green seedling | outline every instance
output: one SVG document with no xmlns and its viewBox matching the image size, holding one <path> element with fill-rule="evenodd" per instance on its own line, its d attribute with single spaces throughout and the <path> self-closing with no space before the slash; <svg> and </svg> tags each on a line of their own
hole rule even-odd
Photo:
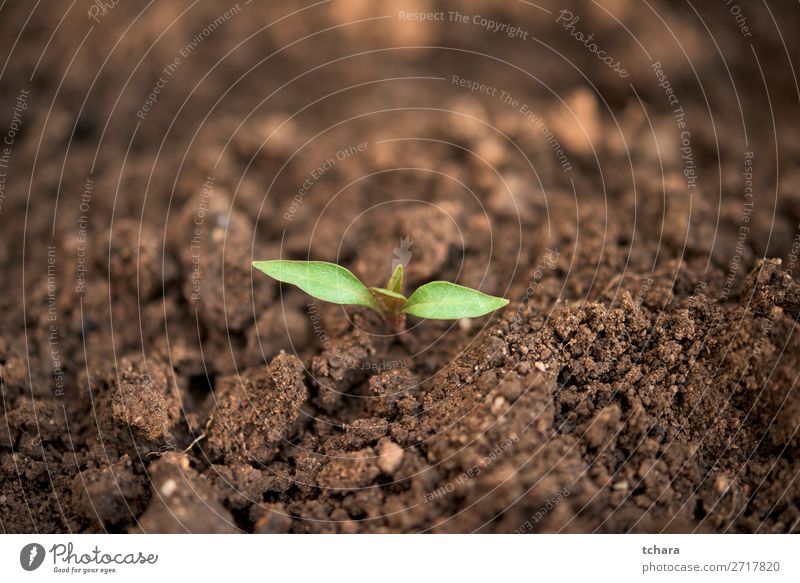
<svg viewBox="0 0 800 583">
<path fill-rule="evenodd" d="M 350 271 L 336 264 L 317 261 L 270 260 L 253 262 L 253 266 L 278 281 L 295 285 L 315 298 L 336 304 L 364 306 L 377 312 L 398 331 L 404 328 L 406 314 L 422 318 L 448 320 L 478 317 L 503 307 L 509 303 L 507 299 L 491 296 L 476 290 L 448 282 L 436 281 L 422 285 L 408 297 L 403 295 L 403 264 L 397 266 L 385 287 L 367 287 Z"/>
</svg>

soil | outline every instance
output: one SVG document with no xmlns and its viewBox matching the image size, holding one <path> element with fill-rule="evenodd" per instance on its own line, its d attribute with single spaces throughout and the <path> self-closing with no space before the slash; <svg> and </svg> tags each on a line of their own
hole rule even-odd
<svg viewBox="0 0 800 583">
<path fill-rule="evenodd" d="M 0 8 L 4 150 L 0 151 L 0 262 L 5 290 L 0 296 L 0 525 L 4 532 L 736 532 L 800 532 L 800 355 L 797 257 L 800 246 L 800 148 L 796 67 L 800 13 L 792 2 L 742 3 L 738 20 L 728 3 L 548 2 L 457 2 L 336 0 L 328 3 L 123 3 L 97 8 L 9 3 Z M 406 263 L 406 290 L 433 279 L 453 281 L 513 300 L 507 308 L 483 318 L 453 322 L 409 320 L 407 332 L 397 336 L 367 310 L 325 304 L 252 270 L 251 260 L 277 257 L 337 261 L 371 285 L 384 285 L 395 259 Z M 625 68 L 606 66 L 598 49 Z"/>
</svg>

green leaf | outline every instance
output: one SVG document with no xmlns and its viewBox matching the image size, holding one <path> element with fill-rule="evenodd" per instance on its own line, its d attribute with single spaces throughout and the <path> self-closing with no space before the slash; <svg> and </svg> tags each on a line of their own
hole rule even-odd
<svg viewBox="0 0 800 583">
<path fill-rule="evenodd" d="M 509 300 L 488 295 L 476 290 L 448 282 L 436 281 L 424 285 L 417 289 L 409 298 L 407 303 L 402 312 L 418 317 L 430 319 L 457 319 L 465 317 L 478 317 L 500 308 L 508 304 Z"/>
<path fill-rule="evenodd" d="M 336 304 L 359 305 L 381 312 L 381 307 L 375 299 L 372 293 L 349 270 L 332 263 L 316 261 L 271 260 L 269 261 L 254 261 L 253 266 L 276 280 L 295 285 L 313 297 Z"/>
<path fill-rule="evenodd" d="M 402 292 L 403 276 L 403 266 L 401 262 L 396 268 L 392 274 L 386 288 L 387 289 L 393 292 L 400 293 Z"/>
<path fill-rule="evenodd" d="M 407 302 L 407 298 L 401 294 L 387 289 L 375 287 L 370 287 L 369 289 L 381 303 L 388 312 L 395 313 L 399 313 L 401 309 Z"/>
</svg>

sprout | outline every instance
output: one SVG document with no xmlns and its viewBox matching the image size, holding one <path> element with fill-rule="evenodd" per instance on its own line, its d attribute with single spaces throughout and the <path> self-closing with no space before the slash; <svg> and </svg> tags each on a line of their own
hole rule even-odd
<svg viewBox="0 0 800 583">
<path fill-rule="evenodd" d="M 310 295 L 321 300 L 342 305 L 358 305 L 374 310 L 398 330 L 403 329 L 406 314 L 422 318 L 448 320 L 478 317 L 503 307 L 509 303 L 507 299 L 491 296 L 476 290 L 448 282 L 436 281 L 424 284 L 407 297 L 402 294 L 403 276 L 403 264 L 397 266 L 385 287 L 367 287 L 350 271 L 336 264 L 317 261 L 270 260 L 253 262 L 253 266 L 278 281 L 295 285 Z"/>
</svg>

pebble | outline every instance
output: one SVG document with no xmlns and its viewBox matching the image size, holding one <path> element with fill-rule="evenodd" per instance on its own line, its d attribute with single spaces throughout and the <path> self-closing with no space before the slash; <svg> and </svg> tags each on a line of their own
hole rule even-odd
<svg viewBox="0 0 800 583">
<path fill-rule="evenodd" d="M 171 496 L 177 489 L 177 484 L 174 479 L 168 479 L 163 484 L 160 489 L 161 494 L 165 497 Z"/>
<path fill-rule="evenodd" d="M 403 460 L 404 452 L 402 447 L 393 441 L 387 440 L 379 444 L 378 449 L 379 456 L 377 462 L 380 469 L 385 474 L 390 475 L 394 473 L 400 466 Z"/>
<path fill-rule="evenodd" d="M 546 367 L 543 362 L 539 361 L 536 361 L 534 364 L 535 368 L 538 370 L 543 372 L 546 371 Z"/>
<path fill-rule="evenodd" d="M 491 407 L 491 412 L 496 415 L 500 413 L 506 409 L 507 401 L 501 396 L 499 396 L 494 399 L 494 401 Z"/>
</svg>

